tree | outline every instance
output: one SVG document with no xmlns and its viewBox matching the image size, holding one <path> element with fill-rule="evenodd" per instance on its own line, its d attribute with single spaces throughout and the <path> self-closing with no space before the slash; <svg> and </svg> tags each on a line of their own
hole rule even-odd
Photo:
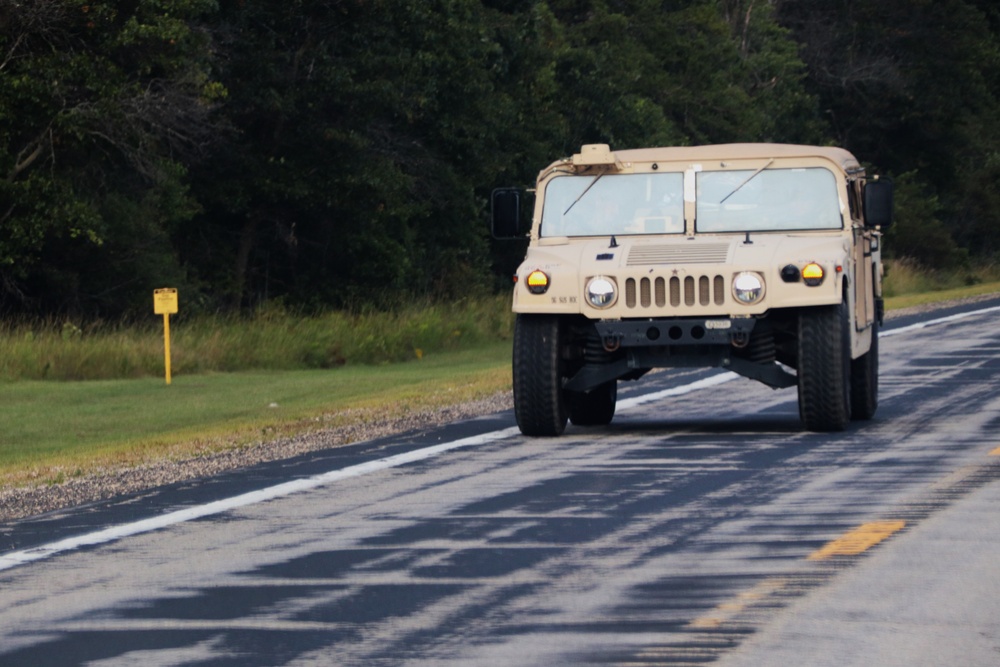
<svg viewBox="0 0 1000 667">
<path fill-rule="evenodd" d="M 146 313 L 149 289 L 169 283 L 184 289 L 185 303 L 206 308 L 247 308 L 271 299 L 312 308 L 383 306 L 426 294 L 451 299 L 493 287 L 495 275 L 508 276 L 521 249 L 489 243 L 484 222 L 490 189 L 498 185 L 530 185 L 540 167 L 589 143 L 610 143 L 614 148 L 739 141 L 838 143 L 890 175 L 904 176 L 906 226 L 938 245 L 941 233 L 982 253 L 1000 251 L 1000 134 L 998 8 L 986 0 L 795 0 L 434 0 L 414 4 L 383 0 L 37 0 L 0 2 L 0 310 L 35 312 Z"/>
<path fill-rule="evenodd" d="M 140 0 L 130 3 L 37 0 L 31 3 L 4 2 L 0 11 L 0 185 L 0 308 L 33 312 L 88 311 L 121 312 L 139 291 L 149 293 L 159 276 L 147 275 L 151 264 L 172 264 L 170 274 L 180 274 L 168 242 L 155 247 L 134 241 L 138 235 L 156 239 L 171 222 L 191 214 L 196 205 L 185 195 L 184 166 L 202 154 L 210 144 L 213 85 L 207 76 L 207 35 L 191 28 L 188 19 L 214 9 L 212 0 Z"/>
<path fill-rule="evenodd" d="M 969 0 L 839 0 L 835 2 L 799 0 L 776 3 L 779 20 L 794 33 L 809 69 L 809 81 L 829 119 L 833 139 L 890 174 L 904 174 L 915 183 L 912 194 L 924 192 L 926 210 L 939 210 L 939 222 L 962 244 L 982 256 L 1000 251 L 1000 212 L 996 185 L 1000 111 L 1000 52 L 998 11 L 993 3 Z M 921 241 L 930 249 L 934 236 Z"/>
<path fill-rule="evenodd" d="M 299 304 L 341 305 L 391 302 L 412 294 L 461 295 L 485 283 L 486 243 L 482 212 L 486 187 L 513 164 L 523 145 L 516 141 L 525 111 L 505 87 L 512 70 L 507 50 L 519 50 L 509 32 L 526 29 L 520 20 L 471 0 L 443 0 L 429 3 L 281 2 L 224 5 L 216 31 L 220 53 L 218 73 L 228 92 L 225 113 L 234 130 L 214 156 L 197 170 L 195 190 L 206 211 L 181 236 L 188 263 L 219 268 L 207 277 L 230 305 L 252 305 L 277 294 Z M 525 72 L 512 66 L 515 78 Z"/>
</svg>

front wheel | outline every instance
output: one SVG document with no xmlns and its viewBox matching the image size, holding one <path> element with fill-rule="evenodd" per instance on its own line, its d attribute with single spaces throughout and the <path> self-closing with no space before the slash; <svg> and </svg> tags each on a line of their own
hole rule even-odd
<svg viewBox="0 0 1000 667">
<path fill-rule="evenodd" d="M 518 314 L 515 322 L 513 356 L 513 395 L 516 420 L 521 432 L 529 436 L 558 436 L 564 431 L 568 418 L 568 409 L 566 393 L 562 386 L 563 377 L 562 344 L 564 335 L 562 318 L 551 315 L 532 315 Z"/>
<path fill-rule="evenodd" d="M 839 305 L 811 308 L 800 312 L 798 330 L 798 397 L 800 416 L 806 428 L 813 431 L 840 431 L 846 428 L 851 418 L 851 366 L 848 304 L 845 299 Z"/>
</svg>

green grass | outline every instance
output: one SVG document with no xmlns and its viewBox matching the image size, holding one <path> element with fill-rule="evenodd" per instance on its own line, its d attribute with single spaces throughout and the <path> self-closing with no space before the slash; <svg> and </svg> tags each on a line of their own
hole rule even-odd
<svg viewBox="0 0 1000 667">
<path fill-rule="evenodd" d="M 461 350 L 511 338 L 513 318 L 510 312 L 510 296 L 506 295 L 448 304 L 420 303 L 393 313 L 356 313 L 332 312 L 316 316 L 300 316 L 275 307 L 259 311 L 252 317 L 224 316 L 185 317 L 182 312 L 170 319 L 171 367 L 173 376 L 219 372 L 329 368 L 355 364 L 382 364 L 417 359 L 426 354 Z M 85 380 L 164 376 L 164 336 L 161 316 L 152 316 L 143 325 L 115 325 L 66 321 L 0 323 L 0 380 Z"/>
<path fill-rule="evenodd" d="M 892 260 L 887 263 L 883 292 L 886 298 L 886 306 L 890 309 L 905 308 L 943 301 L 1000 292 L 1000 268 L 992 264 L 986 264 L 973 270 L 934 271 L 923 268 L 905 260 Z"/>
<path fill-rule="evenodd" d="M 906 259 L 898 259 L 886 261 L 883 293 L 889 303 L 906 303 L 912 305 L 956 298 L 950 295 L 968 296 L 996 292 L 996 284 L 1000 284 L 1000 266 L 989 263 L 966 269 L 940 270 L 928 270 Z"/>
<path fill-rule="evenodd" d="M 1000 293 L 1000 281 L 979 284 L 971 287 L 952 288 L 917 294 L 906 294 L 887 298 L 886 303 L 889 310 L 899 309 L 957 299 Z"/>
<path fill-rule="evenodd" d="M 986 264 L 967 270 L 936 271 L 925 269 L 907 260 L 903 259 L 887 261 L 883 290 L 887 308 L 891 310 L 980 295 L 1000 293 L 1000 267 L 993 264 Z"/>
<path fill-rule="evenodd" d="M 162 378 L 76 382 L 26 381 L 0 384 L 0 482 L 7 484 L 51 482 L 109 465 L 133 465 L 160 458 L 183 458 L 265 439 L 339 425 L 396 416 L 490 395 L 510 387 L 510 344 L 503 341 L 468 350 L 427 355 L 421 360 L 381 366 L 350 366 L 334 370 L 260 371 L 180 376 L 167 386 Z"/>
</svg>

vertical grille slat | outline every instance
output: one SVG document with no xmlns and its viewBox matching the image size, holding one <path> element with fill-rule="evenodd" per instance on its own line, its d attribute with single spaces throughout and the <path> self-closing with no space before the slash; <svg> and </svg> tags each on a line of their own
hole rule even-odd
<svg viewBox="0 0 1000 667">
<path fill-rule="evenodd" d="M 636 289 L 635 280 L 631 278 L 626 280 L 625 289 L 626 303 L 627 307 L 632 308 L 636 307 Z"/>
<path fill-rule="evenodd" d="M 679 310 L 678 314 L 682 315 L 685 308 L 697 308 L 713 306 L 724 306 L 727 302 L 728 284 L 724 275 L 716 274 L 704 274 L 706 275 L 628 278 L 624 282 L 624 303 L 627 308 L 633 310 L 641 310 L 653 308 L 670 308 Z"/>
<path fill-rule="evenodd" d="M 699 303 L 703 306 L 709 305 L 710 301 L 710 282 L 708 276 L 701 276 L 699 279 Z"/>
</svg>

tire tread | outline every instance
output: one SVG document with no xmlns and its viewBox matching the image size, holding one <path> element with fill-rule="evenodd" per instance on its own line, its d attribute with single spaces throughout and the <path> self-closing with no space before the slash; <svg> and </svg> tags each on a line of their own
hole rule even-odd
<svg viewBox="0 0 1000 667">
<path fill-rule="evenodd" d="M 562 387 L 561 341 L 562 327 L 558 316 L 518 314 L 515 322 L 513 360 L 513 390 L 516 421 L 523 434 L 531 436 L 559 436 L 564 430 L 568 419 L 565 393 Z"/>
<path fill-rule="evenodd" d="M 851 417 L 850 381 L 849 374 L 850 364 L 848 344 L 846 340 L 846 305 L 843 301 L 840 305 L 811 308 L 800 313 L 798 332 L 799 341 L 798 382 L 800 416 L 807 430 L 827 432 L 845 430 Z"/>
</svg>

